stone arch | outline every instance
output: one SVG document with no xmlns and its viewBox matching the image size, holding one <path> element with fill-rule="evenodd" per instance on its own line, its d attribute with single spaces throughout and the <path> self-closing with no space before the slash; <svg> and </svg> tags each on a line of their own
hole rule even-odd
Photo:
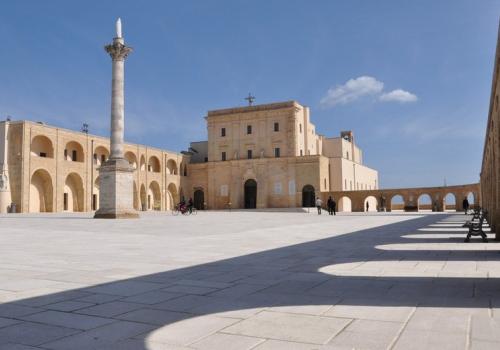
<svg viewBox="0 0 500 350">
<path fill-rule="evenodd" d="M 37 213 L 38 212 L 54 212 L 53 203 L 53 184 L 52 179 L 50 175 L 47 170 L 43 169 L 38 169 L 32 174 L 30 184 L 30 191 L 29 212 Z"/>
<path fill-rule="evenodd" d="M 79 142 L 75 141 L 69 141 L 66 145 L 64 151 L 64 159 L 68 161 L 79 162 L 84 162 L 85 157 L 84 150 L 82 146 Z"/>
<path fill-rule="evenodd" d="M 154 181 L 152 181 L 149 186 L 148 188 L 147 201 L 148 210 L 161 210 L 161 191 L 158 182 Z"/>
<path fill-rule="evenodd" d="M 98 176 L 95 180 L 93 186 L 93 191 L 91 201 L 91 206 L 94 211 L 99 209 L 99 205 L 100 185 L 100 177 Z"/>
<path fill-rule="evenodd" d="M 134 179 L 133 184 L 133 203 L 134 209 L 138 210 L 142 209 L 140 207 L 140 204 L 138 190 L 136 181 Z"/>
<path fill-rule="evenodd" d="M 256 180 L 253 179 L 249 179 L 245 181 L 244 186 L 244 208 L 247 209 L 255 209 L 257 206 L 257 184 Z"/>
<path fill-rule="evenodd" d="M 472 208 L 474 208 L 476 204 L 476 200 L 477 196 L 476 195 L 473 191 L 469 191 L 466 196 L 467 199 L 469 203 L 469 207 Z"/>
<path fill-rule="evenodd" d="M 140 169 L 141 171 L 145 171 L 146 169 L 146 165 L 145 156 L 143 155 L 141 155 L 140 162 Z"/>
<path fill-rule="evenodd" d="M 456 211 L 457 207 L 458 209 L 457 196 L 455 193 L 449 192 L 444 196 L 443 201 L 443 207 L 445 211 Z"/>
<path fill-rule="evenodd" d="M 135 154 L 133 152 L 129 151 L 127 151 L 124 156 L 126 158 L 133 169 L 136 170 L 138 166 L 137 162 L 137 158 Z"/>
<path fill-rule="evenodd" d="M 179 204 L 179 198 L 177 189 L 174 183 L 170 183 L 167 188 L 167 194 L 166 192 L 167 202 L 167 209 L 173 209 L 178 202 Z"/>
<path fill-rule="evenodd" d="M 337 207 L 339 212 L 351 212 L 352 210 L 352 199 L 347 196 L 343 196 L 339 198 L 337 202 Z"/>
<path fill-rule="evenodd" d="M 390 202 L 389 203 L 391 211 L 404 211 L 405 204 L 405 200 L 402 194 L 395 194 L 390 198 Z"/>
<path fill-rule="evenodd" d="M 363 210 L 366 211 L 371 211 L 369 212 L 378 211 L 379 206 L 378 201 L 376 197 L 372 195 L 370 195 L 365 198 L 363 202 Z M 368 203 L 368 207 L 367 205 Z"/>
<path fill-rule="evenodd" d="M 148 171 L 151 172 L 159 173 L 161 170 L 160 164 L 160 160 L 155 156 L 151 156 L 148 161 Z"/>
<path fill-rule="evenodd" d="M 34 137 L 33 138 L 31 144 L 31 154 L 35 156 L 50 158 L 54 158 L 54 149 L 52 141 L 46 136 L 42 135 L 38 135 Z"/>
<path fill-rule="evenodd" d="M 187 172 L 187 167 L 185 162 L 183 161 L 181 161 L 180 167 L 180 171 L 182 176 L 186 176 L 188 175 Z"/>
<path fill-rule="evenodd" d="M 80 212 L 84 211 L 84 194 L 83 183 L 82 179 L 79 174 L 73 172 L 73 173 L 68 174 L 65 181 L 63 195 L 63 210 L 73 212 Z"/>
<path fill-rule="evenodd" d="M 205 208 L 205 203 L 204 192 L 202 188 L 196 188 L 193 195 L 193 201 L 194 207 L 199 210 L 204 210 Z"/>
<path fill-rule="evenodd" d="M 418 198 L 417 201 L 418 211 L 432 211 L 433 209 L 433 204 L 432 197 L 430 194 L 426 193 L 421 193 Z"/>
<path fill-rule="evenodd" d="M 102 146 L 99 146 L 95 148 L 93 157 L 94 161 L 94 165 L 95 163 L 97 166 L 101 166 L 109 157 L 109 151 L 106 147 Z"/>
<path fill-rule="evenodd" d="M 143 210 L 147 209 L 147 200 L 146 189 L 144 184 L 142 184 L 140 188 L 140 196 L 141 210 Z"/>
<path fill-rule="evenodd" d="M 187 201 L 186 200 L 183 189 L 180 185 L 179 190 L 180 201 L 181 200 Z"/>
<path fill-rule="evenodd" d="M 170 159 L 167 162 L 166 169 L 167 167 L 167 174 L 173 175 L 177 175 L 178 174 L 177 165 L 175 161 L 176 160 Z"/>
<path fill-rule="evenodd" d="M 302 207 L 315 207 L 315 189 L 312 185 L 308 184 L 302 188 Z"/>
</svg>

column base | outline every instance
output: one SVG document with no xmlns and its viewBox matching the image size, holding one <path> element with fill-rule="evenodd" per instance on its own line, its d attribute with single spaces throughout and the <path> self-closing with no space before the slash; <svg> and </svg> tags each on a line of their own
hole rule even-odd
<svg viewBox="0 0 500 350">
<path fill-rule="evenodd" d="M 99 219 L 130 219 L 139 218 L 139 214 L 133 207 L 133 170 L 127 160 L 122 158 L 110 159 L 103 164 L 99 169 L 100 177 L 99 208 L 93 217 Z"/>
<path fill-rule="evenodd" d="M 95 212 L 94 218 L 97 219 L 134 219 L 139 218 L 139 214 L 135 211 L 136 212 L 122 211 L 110 212 L 106 212 L 99 210 Z"/>
</svg>

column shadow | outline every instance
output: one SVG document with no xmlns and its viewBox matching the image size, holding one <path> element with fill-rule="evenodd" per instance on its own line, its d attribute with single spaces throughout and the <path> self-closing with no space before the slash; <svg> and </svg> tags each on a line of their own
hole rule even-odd
<svg viewBox="0 0 500 350">
<path fill-rule="evenodd" d="M 332 305 L 400 307 L 490 308 L 491 298 L 500 294 L 500 278 L 490 278 L 466 269 L 462 276 L 451 269 L 448 276 L 442 264 L 489 262 L 500 261 L 498 250 L 472 249 L 478 245 L 464 243 L 454 238 L 408 238 L 404 235 L 447 234 L 451 232 L 437 230 L 428 232 L 417 230 L 451 217 L 460 222 L 456 215 L 437 214 L 317 240 L 185 268 L 178 269 L 0 304 L 0 317 L 16 320 L 65 326 L 73 332 L 40 343 L 30 342 L 30 337 L 15 337 L 7 330 L 17 325 L 0 328 L 0 344 L 17 339 L 21 344 L 38 346 L 49 349 L 103 349 L 126 348 L 116 344 L 134 337 L 134 349 L 148 349 L 146 338 L 156 330 L 183 320 L 209 315 L 236 317 L 266 308 L 284 308 L 319 305 Z M 114 335 L 108 338 L 99 327 L 72 324 L 70 315 L 88 315 L 98 317 L 101 324 L 108 324 Z M 401 266 L 401 276 L 384 271 L 386 266 L 393 267 Z M 427 250 L 425 244 L 444 243 L 443 247 L 434 246 Z M 130 329 L 130 321 L 144 326 Z M 409 244 L 417 248 L 407 250 L 399 249 Z M 414 275 L 404 275 L 412 265 Z M 86 306 L 78 309 L 78 303 Z"/>
</svg>

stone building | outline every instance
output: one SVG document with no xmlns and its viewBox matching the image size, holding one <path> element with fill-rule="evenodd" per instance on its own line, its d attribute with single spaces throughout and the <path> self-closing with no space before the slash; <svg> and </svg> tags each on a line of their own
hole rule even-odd
<svg viewBox="0 0 500 350">
<path fill-rule="evenodd" d="M 342 132 L 340 137 L 328 138 L 318 134 L 309 118 L 309 109 L 293 101 L 280 103 L 210 111 L 207 116 L 208 141 L 190 143 L 191 155 L 167 151 L 141 145 L 125 144 L 125 156 L 134 169 L 134 209 L 168 210 L 183 197 L 193 197 L 198 208 L 206 207 L 210 209 L 233 208 L 254 208 L 311 206 L 320 192 L 333 191 L 378 189 L 378 172 L 363 165 L 361 150 L 356 146 L 352 132 Z M 6 212 L 13 202 L 17 212 L 93 211 L 99 208 L 99 166 L 109 157 L 109 139 L 28 121 L 5 121 L 0 123 L 0 161 L 2 173 L 0 184 L 0 212 Z"/>
<path fill-rule="evenodd" d="M 209 141 L 192 143 L 191 149 L 195 155 L 191 160 L 189 167 L 189 178 L 194 191 L 195 203 L 207 203 L 209 208 L 253 208 L 314 206 L 315 197 L 322 192 L 331 191 L 371 189 L 378 189 L 378 172 L 363 165 L 362 158 L 362 151 L 355 145 L 353 132 L 342 132 L 339 137 L 328 138 L 317 133 L 315 126 L 311 123 L 309 109 L 294 101 L 209 111 L 206 117 Z M 339 203 L 340 209 L 344 203 Z"/>
<path fill-rule="evenodd" d="M 328 138 L 318 134 L 310 120 L 309 109 L 294 101 L 210 111 L 207 116 L 208 141 L 192 142 L 189 153 L 183 154 L 140 145 L 125 144 L 125 155 L 134 169 L 134 209 L 168 210 L 183 197 L 194 197 L 196 207 L 213 209 L 232 208 L 299 207 L 312 205 L 320 192 L 335 191 L 370 190 L 378 188 L 378 172 L 363 165 L 362 151 L 356 146 L 352 131 L 342 132 L 339 137 Z M 96 211 L 99 201 L 99 166 L 109 157 L 109 139 L 28 121 L 0 121 L 0 212 L 6 212 L 13 202 L 18 212 Z"/>
<path fill-rule="evenodd" d="M 488 119 L 486 133 L 483 155 L 481 174 L 482 205 L 488 212 L 488 220 L 492 228 L 492 231 L 496 232 L 496 238 L 500 240 L 500 233 L 498 230 L 500 223 L 500 197 L 499 193 L 500 189 L 500 121 L 500 109 L 499 105 L 500 85 L 500 29 L 497 40 L 497 45 L 493 70 L 493 75 Z"/>
<path fill-rule="evenodd" d="M 17 212 L 51 212 L 74 211 L 92 211 L 98 209 L 99 201 L 99 167 L 108 158 L 110 148 L 109 139 L 80 132 L 77 132 L 28 121 L 0 122 L 0 168 L 2 172 L 2 184 L 0 192 L 0 213 L 6 212 L 11 204 L 15 204 Z M 186 169 L 189 158 L 181 154 L 140 145 L 125 144 L 125 156 L 135 170 L 134 175 L 134 207 L 138 210 L 144 206 L 148 209 L 166 209 L 178 201 L 187 185 Z"/>
</svg>

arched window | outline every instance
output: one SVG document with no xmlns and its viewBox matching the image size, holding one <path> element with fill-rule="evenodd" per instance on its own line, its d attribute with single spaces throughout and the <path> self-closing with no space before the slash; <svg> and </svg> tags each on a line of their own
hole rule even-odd
<svg viewBox="0 0 500 350">
<path fill-rule="evenodd" d="M 159 173 L 160 171 L 160 163 L 159 159 L 155 156 L 151 156 L 149 159 L 148 164 L 148 171 L 150 172 L 154 172 Z"/>
<path fill-rule="evenodd" d="M 66 144 L 66 146 L 64 150 L 64 159 L 68 161 L 79 162 L 84 162 L 84 153 L 83 148 L 80 143 L 79 143 L 75 141 L 71 141 Z"/>
<path fill-rule="evenodd" d="M 54 158 L 54 151 L 53 147 L 52 142 L 49 138 L 43 135 L 38 135 L 33 138 L 31 145 L 31 154 L 35 156 L 50 158 Z"/>
</svg>

